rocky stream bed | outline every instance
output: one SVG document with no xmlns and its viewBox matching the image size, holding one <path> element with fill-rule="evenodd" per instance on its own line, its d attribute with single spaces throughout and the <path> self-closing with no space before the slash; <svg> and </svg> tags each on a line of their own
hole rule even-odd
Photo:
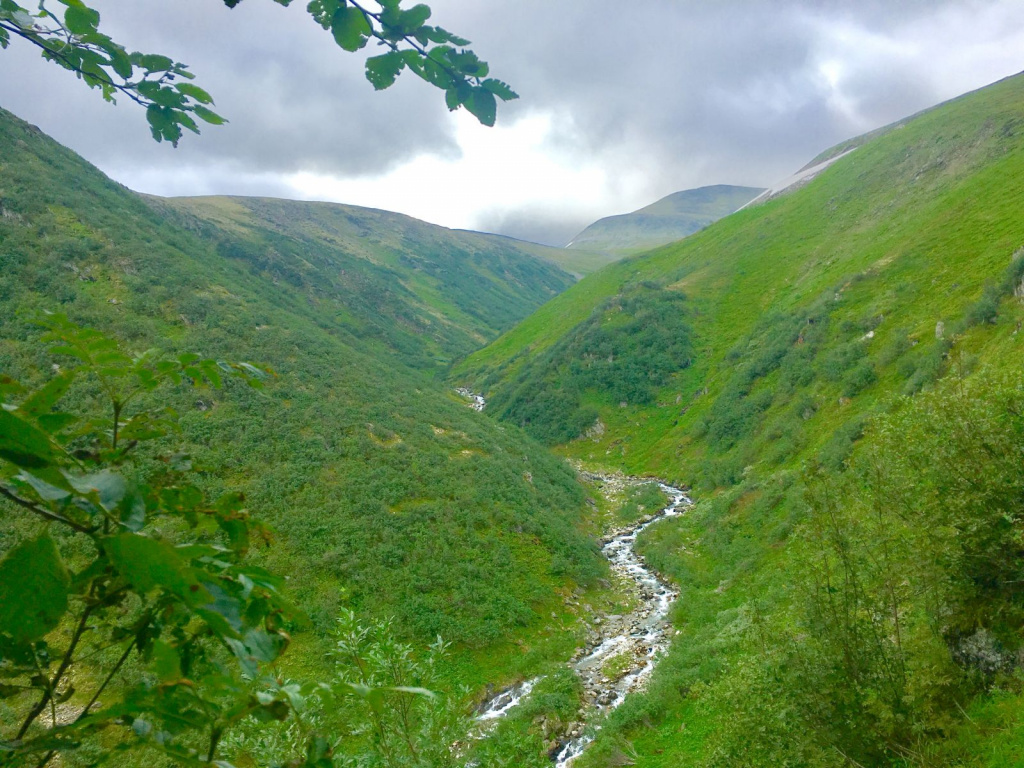
<svg viewBox="0 0 1024 768">
<path fill-rule="evenodd" d="M 629 693 L 639 690 L 645 685 L 660 657 L 668 648 L 672 630 L 666 616 L 677 593 L 674 588 L 648 567 L 634 549 L 637 538 L 647 527 L 667 518 L 680 516 L 692 502 L 683 490 L 658 482 L 668 499 L 668 505 L 631 524 L 610 530 L 602 538 L 602 551 L 618 581 L 624 584 L 634 608 L 628 614 L 596 616 L 590 619 L 585 643 L 569 663 L 582 682 L 584 705 L 579 721 L 570 725 L 561 739 L 552 745 L 551 754 L 556 768 L 570 765 L 594 738 L 593 732 L 600 725 L 591 726 L 595 719 L 619 706 Z M 540 678 L 533 678 L 501 691 L 484 702 L 477 717 L 477 736 L 482 736 L 532 692 Z M 583 479 L 600 484 L 606 495 L 621 495 L 628 487 L 652 482 L 652 478 L 639 478 L 616 474 L 606 475 L 579 470 Z M 486 406 L 484 398 L 467 390 L 459 390 L 459 394 L 471 400 L 469 405 L 480 412 Z"/>
</svg>

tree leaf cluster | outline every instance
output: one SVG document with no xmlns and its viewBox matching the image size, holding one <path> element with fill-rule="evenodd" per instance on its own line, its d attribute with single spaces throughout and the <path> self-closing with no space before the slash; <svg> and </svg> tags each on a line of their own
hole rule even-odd
<svg viewBox="0 0 1024 768">
<path fill-rule="evenodd" d="M 43 766 L 58 752 L 76 749 L 81 741 L 116 724 L 176 759 L 199 760 L 194 739 L 208 734 L 207 759 L 213 759 L 220 732 L 255 712 L 287 716 L 279 697 L 254 697 L 240 675 L 258 679 L 263 665 L 274 662 L 287 645 L 291 609 L 280 592 L 280 580 L 245 558 L 251 544 L 266 536 L 266 529 L 248 516 L 242 495 L 230 492 L 212 500 L 190 480 L 185 456 L 152 455 L 164 468 L 144 478 L 130 470 L 135 457 L 176 426 L 173 412 L 136 407 L 136 396 L 162 387 L 205 384 L 219 388 L 228 375 L 256 382 L 268 374 L 251 364 L 219 362 L 188 354 L 170 360 L 156 350 L 134 355 L 124 352 L 114 340 L 94 330 L 78 327 L 60 315 L 43 318 L 52 352 L 77 361 L 34 390 L 5 378 L 0 416 L 0 498 L 37 524 L 0 559 L 0 672 L 3 696 L 22 718 L 1 736 L 10 760 L 35 759 Z M 94 379 L 108 403 L 108 415 L 91 418 L 55 409 L 78 379 Z M 100 676 L 90 692 L 75 690 L 99 657 Z M 55 706 L 71 701 L 72 715 L 58 719 Z M 125 682 L 126 663 L 137 669 Z"/>
<path fill-rule="evenodd" d="M 195 77 L 186 65 L 161 54 L 130 51 L 100 30 L 100 13 L 82 0 L 55 0 L 57 8 L 43 0 L 35 11 L 12 0 L 0 0 L 0 49 L 8 47 L 13 35 L 40 49 L 43 58 L 77 75 L 88 87 L 98 89 L 106 101 L 113 103 L 121 95 L 144 108 L 153 139 L 177 145 L 185 130 L 199 134 L 199 122 L 220 126 L 228 121 L 211 109 L 214 100 L 205 90 L 191 82 Z M 491 127 L 496 121 L 497 99 L 508 101 L 519 97 L 506 83 L 487 76 L 490 68 L 466 47 L 470 42 L 439 27 L 426 24 L 432 10 L 422 3 L 403 9 L 400 0 L 386 0 L 378 12 L 352 0 L 312 0 L 306 8 L 315 21 L 331 33 L 338 47 L 348 52 L 360 51 L 371 39 L 389 51 L 366 60 L 366 77 L 377 91 L 391 86 L 404 69 L 409 69 L 422 79 L 445 92 L 446 105 L 453 111 L 463 106 L 482 123 Z M 223 0 L 226 6 L 234 8 L 240 0 Z M 290 0 L 275 0 L 282 5 L 290 5 Z"/>
</svg>

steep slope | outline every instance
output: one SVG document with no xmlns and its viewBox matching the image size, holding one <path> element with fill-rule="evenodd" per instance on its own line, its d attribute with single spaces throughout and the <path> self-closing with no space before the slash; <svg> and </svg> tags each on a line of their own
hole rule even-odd
<svg viewBox="0 0 1024 768">
<path fill-rule="evenodd" d="M 690 367 L 677 371 L 670 387 L 660 390 L 659 407 L 619 407 L 621 398 L 597 405 L 608 430 L 602 443 L 573 448 L 598 457 L 612 439 L 629 466 L 667 471 L 680 480 L 676 450 L 681 442 L 690 446 L 682 472 L 694 473 L 707 444 L 688 437 L 727 383 L 737 362 L 769 342 L 761 338 L 778 318 L 815 312 L 823 301 L 830 321 L 826 347 L 840 346 L 873 332 L 860 349 L 886 373 L 905 357 L 914 361 L 923 355 L 939 321 L 949 324 L 981 297 L 986 283 L 998 279 L 1024 238 L 1019 219 L 1012 214 L 1019 199 L 1018 159 L 1021 79 L 1014 78 L 952 102 L 870 142 L 837 162 L 805 188 L 733 215 L 682 242 L 618 262 L 586 278 L 456 368 L 456 379 L 479 386 L 500 404 L 527 369 L 539 365 L 544 353 L 627 289 L 643 291 L 646 283 L 684 293 L 696 350 Z M 822 402 L 821 417 L 838 410 L 842 389 L 838 382 L 815 380 L 814 393 Z M 912 345 L 895 357 L 881 352 L 888 343 L 902 347 Z M 641 430 L 631 429 L 640 415 L 645 422 Z M 899 389 L 892 380 L 885 389 Z"/>
<path fill-rule="evenodd" d="M 735 211 L 764 191 L 758 188 L 724 185 L 717 185 L 676 192 L 634 212 L 600 219 L 587 227 L 573 239 L 566 248 L 602 252 L 621 255 L 648 250 L 684 238 Z"/>
<path fill-rule="evenodd" d="M 375 337 L 399 352 L 404 362 L 426 367 L 474 349 L 574 282 L 544 254 L 554 250 L 494 235 L 454 231 L 391 212 L 344 205 L 255 198 L 206 197 L 167 199 L 149 198 L 157 208 L 178 214 L 182 224 L 216 243 L 220 255 L 247 263 L 249 268 L 274 280 L 284 281 L 318 300 L 340 307 L 336 323 L 360 338 Z"/>
<path fill-rule="evenodd" d="M 685 522 L 655 528 L 639 546 L 683 588 L 674 619 L 681 634 L 647 694 L 620 709 L 582 765 L 636 764 L 761 765 L 1002 765 L 1021 750 L 1019 698 L 991 698 L 962 642 L 982 627 L 1006 654 L 1021 646 L 1016 595 L 993 608 L 966 567 L 981 556 L 961 540 L 938 554 L 947 509 L 1001 510 L 986 484 L 1004 470 L 985 470 L 1004 450 L 967 453 L 971 434 L 997 435 L 1019 448 L 1017 405 L 998 412 L 1020 385 L 1020 333 L 1024 315 L 1024 76 L 1013 77 L 943 105 L 866 139 L 802 188 L 728 217 L 681 242 L 614 264 L 582 281 L 455 369 L 455 378 L 488 394 L 491 412 L 593 464 L 617 466 L 693 485 L 703 502 Z M 871 627 L 841 634 L 815 594 L 864 604 L 850 614 Z M 903 493 L 914 499 L 916 518 L 884 516 Z M 662 305 L 679 306 L 674 322 L 640 322 Z M 931 491 L 962 473 L 974 479 L 971 490 Z M 847 581 L 827 588 L 813 579 L 846 567 Z M 951 525 L 997 531 L 1001 523 L 960 521 Z M 1003 492 L 1011 509 L 1020 509 L 1018 489 Z M 941 575 L 923 575 L 924 564 L 942 561 Z M 898 606 L 896 586 L 879 562 L 900 573 Z M 975 702 L 966 720 L 953 703 Z M 530 408 L 534 402 L 557 402 L 557 408 Z M 902 467 L 904 474 L 889 477 L 885 467 Z M 892 669 L 903 670 L 889 693 Z M 608 383 L 637 383 L 632 392 Z"/>
<path fill-rule="evenodd" d="M 620 255 L 598 251 L 552 247 L 505 236 L 491 234 L 485 234 L 487 238 L 498 238 L 511 241 L 520 249 L 541 259 L 553 263 L 577 278 L 589 274 L 618 259 Z M 468 230 L 469 233 L 480 235 L 484 233 Z"/>
<path fill-rule="evenodd" d="M 432 232 L 426 245 L 410 242 L 420 225 L 408 221 L 389 246 L 360 247 L 336 219 L 387 216 L 266 201 L 212 201 L 205 209 L 223 218 L 224 229 L 181 209 L 202 207 L 196 202 L 155 202 L 132 193 L 10 113 L 0 114 L 0 371 L 30 383 L 47 376 L 54 359 L 40 345 L 33 315 L 53 310 L 122 338 L 133 349 L 161 348 L 264 363 L 278 372 L 265 397 L 243 390 L 196 395 L 183 388 L 169 398 L 184 427 L 181 444 L 207 472 L 210 487 L 243 490 L 253 511 L 277 528 L 280 541 L 263 557 L 292 580 L 294 595 L 313 620 L 315 634 L 299 640 L 315 647 L 334 624 L 340 605 L 396 617 L 402 633 L 428 640 L 440 633 L 464 649 L 512 648 L 511 639 L 563 605 L 554 590 L 601 574 L 595 546 L 578 530 L 585 500 L 572 472 L 517 430 L 500 427 L 474 413 L 432 376 L 436 358 L 454 354 L 514 318 L 513 306 L 524 307 L 565 283 L 565 275 L 502 244 Z M 486 661 L 500 672 L 503 656 L 494 650 Z M 89 391 L 74 395 L 79 406 L 89 404 Z M 312 665 L 322 663 L 322 653 L 302 657 Z"/>
</svg>

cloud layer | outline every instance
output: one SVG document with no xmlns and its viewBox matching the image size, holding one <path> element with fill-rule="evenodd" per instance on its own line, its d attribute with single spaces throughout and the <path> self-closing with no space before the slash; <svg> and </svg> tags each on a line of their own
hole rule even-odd
<svg viewBox="0 0 1024 768">
<path fill-rule="evenodd" d="M 441 94 L 406 73 L 392 90 L 376 94 L 362 76 L 361 55 L 344 54 L 304 13 L 301 2 L 285 9 L 268 0 L 248 0 L 230 12 L 215 0 L 96 0 L 106 31 L 129 47 L 162 52 L 188 63 L 232 123 L 183 140 L 178 150 L 151 142 L 141 112 L 128 103 L 113 108 L 18 41 L 0 55 L 0 105 L 33 122 L 131 187 L 160 194 L 232 193 L 324 198 L 394 209 L 453 226 L 468 226 L 561 245 L 594 218 L 636 208 L 679 189 L 714 183 L 770 185 L 828 146 L 1019 70 L 1024 41 L 1024 5 L 1017 0 L 815 0 L 664 0 L 552 2 L 548 0 L 435 0 L 435 21 L 474 40 L 474 47 L 523 97 L 499 112 L 500 130 L 489 131 L 447 114 Z"/>
</svg>

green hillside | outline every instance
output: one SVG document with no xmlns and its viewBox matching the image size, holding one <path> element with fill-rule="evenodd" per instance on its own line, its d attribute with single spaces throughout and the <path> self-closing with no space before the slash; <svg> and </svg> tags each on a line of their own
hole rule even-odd
<svg viewBox="0 0 1024 768">
<path fill-rule="evenodd" d="M 488 338 L 571 280 L 566 274 L 499 239 L 455 233 L 398 216 L 346 207 L 244 199 L 160 200 L 134 194 L 8 112 L 0 112 L 0 373 L 36 385 L 70 360 L 48 354 L 34 317 L 53 311 L 116 336 L 131 350 L 197 351 L 223 359 L 256 361 L 277 371 L 264 396 L 244 388 L 205 392 L 179 387 L 166 397 L 181 418 L 180 448 L 190 454 L 210 490 L 244 491 L 250 510 L 277 530 L 277 544 L 259 555 L 260 563 L 288 576 L 292 596 L 311 619 L 312 632 L 299 633 L 290 663 L 319 676 L 324 644 L 343 606 L 365 615 L 395 616 L 398 633 L 419 643 L 440 635 L 456 644 L 458 672 L 469 685 L 505 677 L 542 659 L 543 637 L 526 657 L 512 641 L 545 632 L 552 610 L 564 613 L 561 590 L 596 580 L 603 568 L 595 546 L 581 529 L 585 497 L 571 470 L 528 437 L 475 414 L 434 375 L 447 359 Z M 35 525 L 3 500 L 4 517 L 15 522 L 0 531 L 1 550 Z M 97 393 L 86 387 L 67 395 L 68 408 L 88 409 Z"/>
<path fill-rule="evenodd" d="M 674 193 L 634 212 L 603 218 L 590 225 L 572 239 L 567 250 L 587 250 L 621 255 L 645 251 L 683 238 L 734 212 L 763 191 L 756 188 L 725 185 L 714 185 Z"/>
<path fill-rule="evenodd" d="M 600 251 L 551 247 L 504 236 L 468 231 L 472 234 L 480 235 L 492 239 L 510 240 L 518 249 L 554 264 L 578 278 L 591 273 L 620 258 L 620 254 Z"/>
<path fill-rule="evenodd" d="M 181 224 L 216 244 L 220 255 L 248 263 L 251 268 L 338 307 L 335 323 L 360 338 L 376 337 L 400 353 L 403 362 L 426 366 L 475 349 L 572 283 L 572 278 L 544 257 L 551 249 L 498 236 L 450 230 L 395 213 L 353 206 L 257 198 L 206 197 L 202 198 L 149 199 L 159 209 L 179 214 Z"/>
<path fill-rule="evenodd" d="M 1024 76 L 1016 76 L 923 113 L 893 130 L 876 133 L 801 189 L 741 211 L 680 242 L 620 261 L 586 278 L 455 369 L 454 379 L 488 395 L 490 412 L 594 466 L 618 467 L 692 485 L 700 503 L 684 521 L 653 527 L 639 544 L 654 564 L 677 581 L 682 591 L 673 618 L 680 635 L 647 691 L 618 709 L 581 765 L 1019 765 L 1023 757 L 1019 670 L 1009 659 L 1022 647 L 1019 538 L 1021 493 L 1021 324 L 1024 320 Z"/>
</svg>

